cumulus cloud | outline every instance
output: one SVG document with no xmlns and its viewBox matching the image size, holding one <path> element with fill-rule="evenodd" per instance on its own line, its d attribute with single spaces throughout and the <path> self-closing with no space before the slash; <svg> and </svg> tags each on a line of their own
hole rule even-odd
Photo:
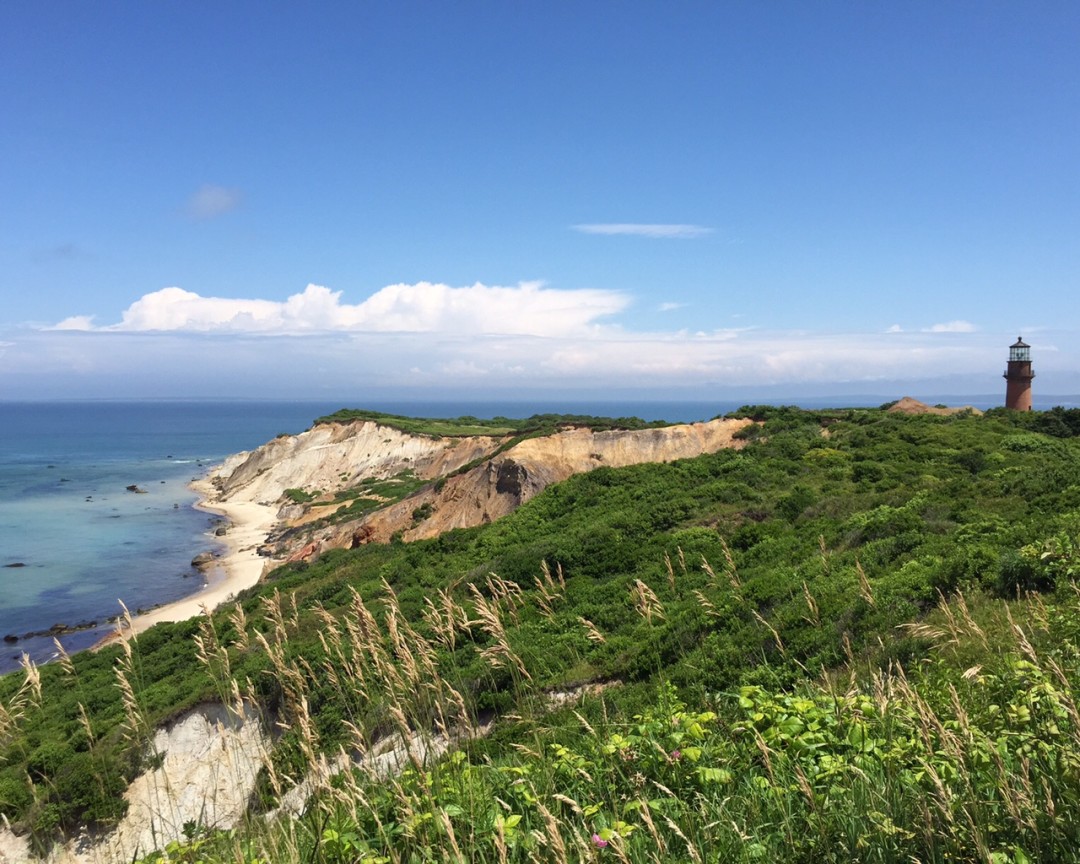
<svg viewBox="0 0 1080 864">
<path fill-rule="evenodd" d="M 93 321 L 96 316 L 92 315 L 76 315 L 64 319 L 49 329 L 60 330 L 71 330 L 88 331 L 93 329 Z"/>
<path fill-rule="evenodd" d="M 313 284 L 282 302 L 262 299 L 207 297 L 173 286 L 144 295 L 123 311 L 121 322 L 98 329 L 116 331 L 180 331 L 260 333 L 264 334 L 344 331 L 530 335 L 549 337 L 581 334 L 598 325 L 599 320 L 622 311 L 630 302 L 623 293 L 596 289 L 560 290 L 545 288 L 539 283 L 524 283 L 510 287 L 475 284 L 466 288 L 425 282 L 386 286 L 357 305 L 342 302 L 342 292 Z M 88 329 L 90 322 L 84 315 L 60 322 L 64 329 Z"/>
<path fill-rule="evenodd" d="M 388 285 L 356 303 L 347 303 L 342 292 L 313 284 L 283 300 L 205 296 L 175 286 L 148 293 L 103 325 L 91 315 L 72 315 L 45 332 L 25 329 L 7 335 L 7 345 L 0 344 L 0 372 L 10 393 L 37 394 L 52 386 L 83 395 L 192 395 L 317 396 L 319 392 L 355 393 L 367 386 L 452 395 L 464 389 L 491 391 L 609 392 L 650 388 L 656 393 L 688 392 L 719 393 L 726 387 L 852 385 L 848 392 L 864 392 L 866 382 L 968 375 L 982 387 L 996 387 L 1004 337 L 959 321 L 931 327 L 850 332 L 773 331 L 760 327 L 682 330 L 664 329 L 657 315 L 649 331 L 633 330 L 614 317 L 629 307 L 630 296 L 616 291 L 552 289 L 538 283 L 453 287 L 438 282 Z M 1053 357 L 1060 368 L 1078 368 L 1071 348 Z M 1049 353 L 1040 368 L 1049 371 Z"/>
<path fill-rule="evenodd" d="M 962 320 L 955 320 L 950 322 L 934 324 L 925 330 L 925 332 L 938 333 L 969 333 L 976 332 L 978 328 L 972 323 Z"/>
<path fill-rule="evenodd" d="M 678 238 L 682 239 L 699 237 L 713 232 L 711 228 L 690 224 L 655 224 L 633 223 L 590 223 L 573 225 L 574 230 L 585 234 L 642 236 L 652 238 Z"/>
<path fill-rule="evenodd" d="M 186 210 L 189 217 L 197 221 L 206 221 L 226 214 L 238 208 L 243 203 L 244 193 L 239 188 L 222 186 L 211 184 L 204 184 L 188 199 Z"/>
</svg>

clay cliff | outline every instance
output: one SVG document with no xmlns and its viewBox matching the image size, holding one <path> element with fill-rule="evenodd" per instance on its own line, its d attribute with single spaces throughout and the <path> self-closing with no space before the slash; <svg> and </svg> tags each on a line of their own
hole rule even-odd
<svg viewBox="0 0 1080 864">
<path fill-rule="evenodd" d="M 423 479 L 435 479 L 493 451 L 502 443 L 502 439 L 482 436 L 443 438 L 413 435 L 370 421 L 349 422 L 320 424 L 298 435 L 282 435 L 252 451 L 233 455 L 210 475 L 220 493 L 220 499 L 274 504 L 280 502 L 286 489 L 301 489 L 308 492 L 331 493 L 352 487 L 362 480 L 392 477 L 408 469 Z"/>
<path fill-rule="evenodd" d="M 278 529 L 268 538 L 264 553 L 279 559 L 309 558 L 326 549 L 389 541 L 396 536 L 406 541 L 432 538 L 448 530 L 485 524 L 508 514 L 552 484 L 602 466 L 617 467 L 687 458 L 743 444 L 734 434 L 753 421 L 746 419 L 720 419 L 707 422 L 636 430 L 594 431 L 588 428 L 566 427 L 552 434 L 521 440 L 495 436 L 439 437 L 411 434 L 371 421 L 322 424 L 296 436 L 282 436 L 252 451 L 231 457 L 210 476 L 219 501 L 260 503 L 278 508 Z M 349 491 L 378 480 L 397 482 L 404 477 L 416 490 L 351 519 L 346 513 Z"/>
</svg>

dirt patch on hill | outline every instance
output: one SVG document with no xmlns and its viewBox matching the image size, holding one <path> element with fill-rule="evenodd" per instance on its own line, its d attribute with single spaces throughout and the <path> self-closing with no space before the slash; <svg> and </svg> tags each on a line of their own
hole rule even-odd
<svg viewBox="0 0 1080 864">
<path fill-rule="evenodd" d="M 952 407 L 940 406 L 932 406 L 910 397 L 903 397 L 886 410 L 890 413 L 899 413 L 911 415 L 921 415 L 925 414 L 938 415 L 951 415 L 965 413 L 970 413 L 976 415 L 982 415 L 981 411 L 971 406 Z"/>
</svg>

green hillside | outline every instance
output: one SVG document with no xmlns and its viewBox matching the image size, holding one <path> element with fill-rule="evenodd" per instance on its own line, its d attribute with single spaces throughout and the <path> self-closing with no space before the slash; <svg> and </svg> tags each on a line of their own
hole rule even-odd
<svg viewBox="0 0 1080 864">
<path fill-rule="evenodd" d="M 281 731 L 243 826 L 227 833 L 190 825 L 190 840 L 150 860 L 188 861 L 873 861 L 1080 861 L 1080 718 L 1072 695 L 1080 673 L 1080 602 L 1072 580 L 1080 571 L 1080 411 L 907 416 L 878 409 L 816 412 L 762 406 L 735 413 L 763 421 L 748 430 L 746 448 L 667 464 L 596 470 L 557 484 L 499 522 L 429 541 L 333 551 L 312 564 L 283 567 L 210 620 L 158 626 L 131 643 L 53 665 L 0 680 L 0 812 L 47 844 L 82 822 L 108 826 L 124 813 L 119 790 L 154 757 L 145 746 L 155 725 L 202 701 L 251 699 Z M 388 778 L 348 771 L 311 801 L 302 819 L 262 819 L 321 752 L 365 753 L 395 733 L 430 742 L 444 729 L 460 737 L 446 757 Z"/>
</svg>

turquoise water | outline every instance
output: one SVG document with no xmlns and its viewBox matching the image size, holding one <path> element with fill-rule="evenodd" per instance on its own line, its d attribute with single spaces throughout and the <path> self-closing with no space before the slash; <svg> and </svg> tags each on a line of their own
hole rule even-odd
<svg viewBox="0 0 1080 864">
<path fill-rule="evenodd" d="M 215 546 L 212 531 L 216 518 L 193 508 L 196 498 L 186 484 L 231 453 L 253 448 L 282 432 L 296 433 L 310 426 L 313 419 L 341 406 L 303 403 L 203 403 L 181 402 L 131 403 L 0 403 L 0 636 L 17 636 L 20 641 L 0 643 L 0 672 L 11 668 L 23 650 L 39 661 L 52 653 L 52 637 L 27 635 L 60 625 L 88 628 L 61 638 L 68 650 L 77 650 L 99 639 L 108 619 L 119 613 L 121 600 L 133 611 L 188 596 L 201 588 L 203 579 L 189 564 L 196 553 Z M 134 483 L 144 492 L 135 494 L 125 488 Z"/>
</svg>

